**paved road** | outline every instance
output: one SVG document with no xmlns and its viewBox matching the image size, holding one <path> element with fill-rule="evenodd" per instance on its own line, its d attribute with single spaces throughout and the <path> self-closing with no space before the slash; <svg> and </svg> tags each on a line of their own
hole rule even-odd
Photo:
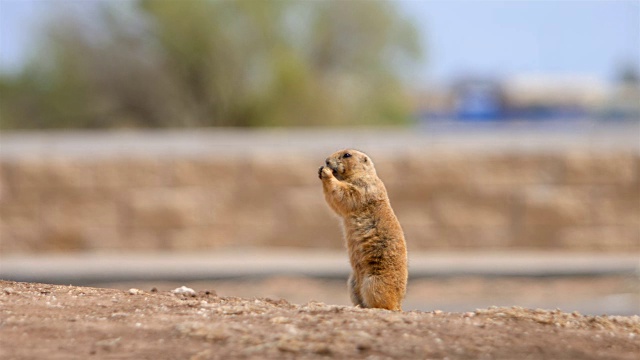
<svg viewBox="0 0 640 360">
<path fill-rule="evenodd" d="M 345 253 L 310 250 L 254 251 L 239 252 L 175 254 L 100 254 L 3 256 L 0 263 L 0 278 L 7 280 L 69 284 L 88 284 L 134 280 L 141 281 L 184 281 L 206 279 L 226 279 L 244 277 L 263 277 L 279 275 L 298 275 L 325 278 L 346 278 L 350 270 Z M 564 276 L 588 276 L 640 274 L 640 254 L 584 254 L 537 252 L 449 253 L 415 253 L 410 256 L 410 276 L 414 278 L 470 275 L 487 276 L 516 276 L 539 277 Z"/>
<path fill-rule="evenodd" d="M 604 123 L 589 121 L 574 121 L 561 124 L 555 123 L 463 124 L 434 124 L 422 127 L 402 129 L 395 128 L 377 129 L 368 128 L 266 129 L 261 130 L 211 129 L 135 131 L 73 131 L 51 132 L 12 132 L 0 134 L 0 158 L 8 159 L 27 156 L 54 156 L 88 158 L 99 156 L 139 155 L 156 156 L 198 156 L 213 153 L 239 156 L 267 152 L 286 152 L 295 149 L 297 153 L 325 155 L 339 148 L 350 147 L 360 148 L 373 154 L 400 153 L 407 151 L 423 151 L 440 147 L 479 151 L 551 151 L 585 149 L 613 148 L 640 152 L 640 121 L 623 123 Z"/>
</svg>

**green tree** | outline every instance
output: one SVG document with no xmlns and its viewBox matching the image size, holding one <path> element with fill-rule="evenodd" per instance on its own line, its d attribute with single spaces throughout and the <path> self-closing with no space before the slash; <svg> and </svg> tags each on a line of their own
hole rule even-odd
<svg viewBox="0 0 640 360">
<path fill-rule="evenodd" d="M 54 128 L 243 126 L 289 126 L 312 125 L 400 124 L 407 123 L 410 114 L 400 65 L 418 61 L 421 53 L 416 30 L 397 10 L 392 2 L 374 1 L 299 1 L 273 0 L 205 1 L 144 0 L 130 3 L 98 3 L 96 12 L 56 16 L 46 30 L 47 35 L 37 57 L 17 76 L 0 78 L 0 119 L 2 128 Z"/>
</svg>

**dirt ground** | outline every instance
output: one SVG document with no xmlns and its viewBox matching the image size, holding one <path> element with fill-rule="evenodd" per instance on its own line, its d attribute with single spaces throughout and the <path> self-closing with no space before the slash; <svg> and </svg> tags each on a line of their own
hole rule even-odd
<svg viewBox="0 0 640 360">
<path fill-rule="evenodd" d="M 610 275 L 612 276 L 544 277 L 489 277 L 475 276 L 427 277 L 410 279 L 406 297 L 403 303 L 403 310 L 463 312 L 494 306 L 510 307 L 516 305 L 529 308 L 558 309 L 568 312 L 578 311 L 583 314 L 594 315 L 640 315 L 640 278 L 632 275 Z M 133 287 L 145 290 L 155 288 L 161 291 L 168 291 L 184 285 L 194 289 L 215 289 L 219 296 L 233 296 L 246 298 L 265 297 L 276 299 L 285 299 L 292 303 L 302 304 L 312 301 L 316 301 L 334 305 L 351 305 L 345 279 L 328 279 L 300 276 L 271 276 L 262 278 L 257 277 L 219 280 L 176 282 L 159 282 L 139 281 L 115 283 L 96 283 L 83 285 L 127 290 Z"/>
<path fill-rule="evenodd" d="M 120 359 L 127 358 L 150 359 L 220 359 L 241 358 L 256 359 L 357 358 L 380 359 L 388 358 L 451 359 L 635 359 L 640 350 L 640 316 L 587 316 L 577 313 L 519 308 L 495 307 L 462 313 L 409 311 L 397 312 L 311 302 L 301 305 L 268 298 L 244 298 L 220 296 L 212 289 L 197 289 L 193 294 L 133 289 L 125 290 L 0 281 L 0 359 L 84 359 L 89 358 Z"/>
</svg>

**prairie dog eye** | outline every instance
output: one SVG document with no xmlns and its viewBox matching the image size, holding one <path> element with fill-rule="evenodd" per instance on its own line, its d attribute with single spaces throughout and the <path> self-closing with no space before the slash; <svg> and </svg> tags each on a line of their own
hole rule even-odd
<svg viewBox="0 0 640 360">
<path fill-rule="evenodd" d="M 352 156 L 350 153 L 345 153 L 343 156 L 343 158 L 348 158 Z"/>
</svg>

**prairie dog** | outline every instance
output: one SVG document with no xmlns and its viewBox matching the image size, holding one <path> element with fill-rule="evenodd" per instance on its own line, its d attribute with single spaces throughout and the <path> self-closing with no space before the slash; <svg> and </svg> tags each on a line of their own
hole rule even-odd
<svg viewBox="0 0 640 360">
<path fill-rule="evenodd" d="M 352 304 L 365 308 L 380 308 L 399 311 L 405 294 L 408 274 L 407 267 L 407 251 L 403 231 L 391 207 L 384 184 L 378 177 L 372 160 L 365 154 L 357 150 L 347 149 L 336 152 L 326 159 L 325 164 L 319 168 L 319 177 L 322 181 L 324 195 L 328 204 L 342 219 L 347 248 L 352 270 L 348 283 Z"/>
</svg>

